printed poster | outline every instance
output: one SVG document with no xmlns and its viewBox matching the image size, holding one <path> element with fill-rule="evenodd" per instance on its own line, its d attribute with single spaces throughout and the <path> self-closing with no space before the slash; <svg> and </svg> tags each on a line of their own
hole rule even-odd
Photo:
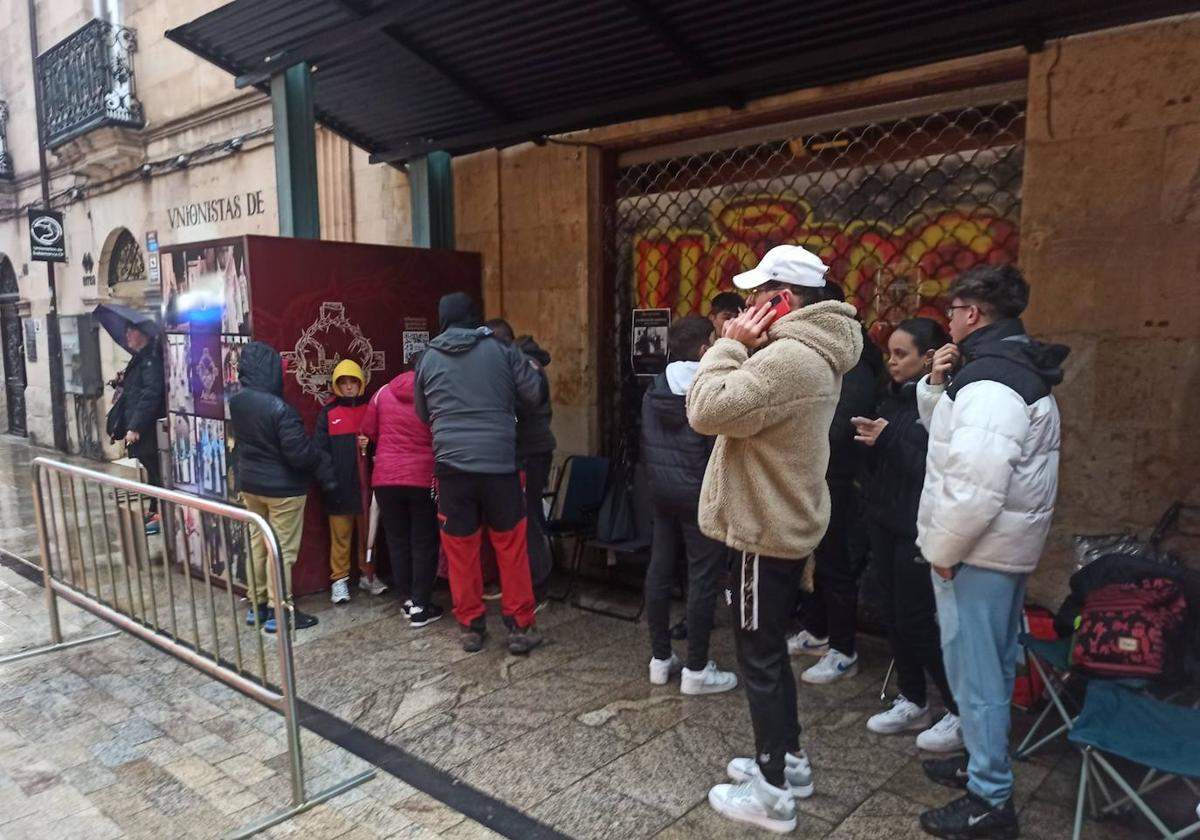
<svg viewBox="0 0 1200 840">
<path fill-rule="evenodd" d="M 632 315 L 631 349 L 633 372 L 639 376 L 655 376 L 665 369 L 668 356 L 668 332 L 671 320 L 671 311 L 667 309 L 634 309 Z"/>
</svg>

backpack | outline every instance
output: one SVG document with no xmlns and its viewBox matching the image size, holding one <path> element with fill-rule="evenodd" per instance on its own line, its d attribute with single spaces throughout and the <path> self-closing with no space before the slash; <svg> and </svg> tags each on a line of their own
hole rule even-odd
<svg viewBox="0 0 1200 840">
<path fill-rule="evenodd" d="M 1163 577 L 1147 577 L 1139 580 L 1105 585 L 1088 594 L 1082 608 L 1072 647 L 1072 666 L 1080 672 L 1096 677 L 1154 679 L 1172 676 L 1179 661 L 1181 634 L 1186 614 L 1187 604 L 1182 587 L 1178 581 Z"/>
</svg>

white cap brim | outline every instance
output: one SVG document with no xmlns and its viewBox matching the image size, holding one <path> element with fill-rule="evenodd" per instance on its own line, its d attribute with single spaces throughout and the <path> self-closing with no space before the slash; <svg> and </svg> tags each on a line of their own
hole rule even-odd
<svg viewBox="0 0 1200 840">
<path fill-rule="evenodd" d="M 756 288 L 772 279 L 768 273 L 759 270 L 756 268 L 745 272 L 735 275 L 732 282 L 737 289 L 748 290 Z"/>
</svg>

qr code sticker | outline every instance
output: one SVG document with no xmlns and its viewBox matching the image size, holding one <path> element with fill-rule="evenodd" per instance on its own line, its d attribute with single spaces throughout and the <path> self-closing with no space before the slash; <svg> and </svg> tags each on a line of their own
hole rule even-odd
<svg viewBox="0 0 1200 840">
<path fill-rule="evenodd" d="M 429 331 L 403 331 L 403 360 L 406 365 L 410 362 L 413 356 L 424 351 L 427 347 L 429 342 Z"/>
</svg>

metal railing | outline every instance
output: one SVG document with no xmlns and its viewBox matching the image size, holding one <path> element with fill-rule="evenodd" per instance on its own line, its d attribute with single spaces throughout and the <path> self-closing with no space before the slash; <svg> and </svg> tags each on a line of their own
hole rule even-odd
<svg viewBox="0 0 1200 840">
<path fill-rule="evenodd" d="M 370 769 L 310 797 L 306 792 L 301 744 L 292 638 L 294 609 L 286 584 L 287 578 L 278 539 L 266 519 L 245 509 L 38 456 L 32 463 L 32 493 L 52 644 L 1 658 L 2 663 L 68 648 L 127 632 L 284 715 L 292 793 L 292 806 L 227 835 L 227 840 L 242 839 L 286 820 L 375 776 Z M 251 608 L 243 624 L 236 591 L 240 586 L 230 562 L 217 568 L 206 555 L 193 562 L 192 541 L 176 532 L 177 508 L 258 530 L 265 546 L 276 613 L 277 674 L 270 674 L 258 610 Z M 116 632 L 64 641 L 58 607 L 59 598 L 119 628 Z M 164 544 L 156 552 L 145 532 L 146 499 L 159 501 Z M 255 591 L 257 570 L 253 562 L 245 564 L 250 589 Z M 246 623 L 253 627 L 252 651 L 243 649 Z"/>
<path fill-rule="evenodd" d="M 144 128 L 144 112 L 136 94 L 132 55 L 136 50 L 136 34 L 134 30 L 99 19 L 93 19 L 37 58 L 38 83 L 41 87 L 43 115 L 47 147 L 54 148 L 92 129 L 108 125 L 135 128 Z"/>
</svg>

